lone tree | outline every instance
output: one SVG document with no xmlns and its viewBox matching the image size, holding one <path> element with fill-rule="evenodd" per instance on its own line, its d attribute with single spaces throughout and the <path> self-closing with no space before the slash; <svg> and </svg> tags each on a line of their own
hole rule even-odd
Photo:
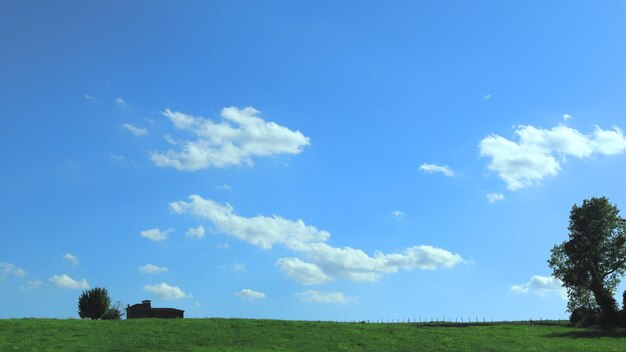
<svg viewBox="0 0 626 352">
<path fill-rule="evenodd" d="M 80 318 L 101 319 L 109 310 L 111 303 L 107 290 L 105 288 L 95 287 L 95 288 L 83 291 L 78 301 L 78 313 Z"/>
<path fill-rule="evenodd" d="M 606 197 L 585 199 L 581 206 L 573 205 L 570 215 L 569 229 L 569 239 L 561 244 L 553 247 L 548 263 L 553 271 L 553 276 L 561 280 L 567 289 L 569 300 L 568 309 L 573 312 L 578 308 L 591 310 L 595 307 L 599 308 L 600 322 L 604 325 L 613 325 L 617 323 L 617 304 L 614 296 L 615 290 L 622 276 L 626 270 L 626 220 L 619 216 L 619 209 L 610 203 Z"/>
</svg>

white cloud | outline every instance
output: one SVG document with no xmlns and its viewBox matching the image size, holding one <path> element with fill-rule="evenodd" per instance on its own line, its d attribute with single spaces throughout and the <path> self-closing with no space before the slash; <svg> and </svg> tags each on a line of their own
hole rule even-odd
<svg viewBox="0 0 626 352">
<path fill-rule="evenodd" d="M 27 272 L 11 263 L 4 262 L 0 262 L 0 278 L 3 276 L 9 275 L 18 276 L 23 276 L 27 274 Z"/>
<path fill-rule="evenodd" d="M 189 237 L 200 239 L 204 238 L 205 234 L 205 230 L 203 226 L 201 225 L 195 228 L 191 228 L 186 231 L 186 236 Z"/>
<path fill-rule="evenodd" d="M 168 272 L 168 268 L 166 267 L 160 267 L 156 265 L 151 264 L 147 264 L 142 266 L 138 267 L 138 269 L 140 273 L 151 274 L 157 274 L 161 273 Z"/>
<path fill-rule="evenodd" d="M 221 266 L 222 269 L 225 270 L 235 272 L 242 272 L 246 271 L 246 267 L 245 264 L 236 262 L 234 264 Z"/>
<path fill-rule="evenodd" d="M 40 287 L 43 285 L 43 281 L 39 280 L 31 280 L 27 281 L 27 286 L 25 287 L 20 287 L 21 290 L 26 292 L 31 291 Z"/>
<path fill-rule="evenodd" d="M 293 242 L 325 241 L 330 235 L 328 232 L 319 230 L 312 226 L 308 226 L 301 220 L 291 221 L 278 216 L 269 217 L 259 216 L 247 218 L 236 215 L 232 206 L 228 204 L 222 205 L 212 200 L 195 195 L 190 196 L 191 202 L 182 201 L 170 203 L 170 209 L 177 214 L 187 213 L 202 219 L 211 220 L 222 232 L 250 243 L 267 250 L 276 244 L 287 244 Z"/>
<path fill-rule="evenodd" d="M 395 218 L 399 220 L 403 220 L 406 216 L 407 215 L 403 212 L 398 210 L 394 211 L 393 210 L 392 214 Z"/>
<path fill-rule="evenodd" d="M 485 101 L 490 99 L 492 96 L 491 94 L 486 94 L 488 95 L 483 96 L 483 100 Z"/>
<path fill-rule="evenodd" d="M 597 154 L 612 155 L 622 153 L 626 147 L 626 140 L 621 129 L 616 127 L 612 130 L 604 130 L 597 126 L 592 135 L 585 135 L 576 130 L 562 124 L 549 130 L 528 126 L 518 126 L 515 131 L 519 141 L 515 142 L 497 135 L 491 135 L 482 139 L 479 145 L 480 155 L 491 158 L 488 168 L 498 173 L 499 177 L 505 182 L 510 190 L 516 190 L 527 187 L 537 185 L 544 177 L 557 175 L 561 169 L 561 164 L 557 157 L 573 156 L 579 158 L 584 158 Z"/>
<path fill-rule="evenodd" d="M 133 135 L 138 136 L 143 136 L 148 134 L 148 130 L 145 128 L 138 127 L 128 123 L 125 123 L 121 125 L 123 128 L 131 132 Z"/>
<path fill-rule="evenodd" d="M 563 299 L 567 299 L 566 289 L 562 286 L 562 282 L 559 280 L 550 276 L 533 275 L 529 282 L 519 285 L 514 285 L 510 288 L 512 292 L 519 293 L 529 293 L 529 292 L 537 294 L 541 296 L 552 293 L 558 293 Z"/>
<path fill-rule="evenodd" d="M 568 114 L 564 114 L 562 117 L 563 120 L 566 121 L 572 119 L 572 116 Z"/>
<path fill-rule="evenodd" d="M 72 265 L 76 265 L 79 264 L 79 260 L 78 257 L 72 254 L 68 253 L 67 252 L 64 256 L 63 254 L 63 258 L 69 261 Z"/>
<path fill-rule="evenodd" d="M 93 102 L 96 102 L 97 100 L 97 98 L 88 94 L 84 94 L 83 96 L 84 98 Z"/>
<path fill-rule="evenodd" d="M 281 154 L 299 154 L 304 147 L 310 144 L 309 138 L 305 136 L 299 131 L 294 131 L 273 122 L 268 122 L 259 117 L 260 112 L 251 107 L 240 109 L 233 107 L 223 108 L 220 114 L 222 121 L 217 122 L 201 117 L 196 117 L 167 109 L 163 114 L 173 123 L 176 128 L 193 134 L 195 139 L 181 142 L 182 147 L 177 150 L 172 149 L 162 152 L 156 151 L 151 153 L 150 158 L 157 165 L 163 167 L 171 167 L 181 170 L 192 171 L 214 167 L 219 168 L 244 164 L 251 165 L 253 157 L 271 156 Z"/>
<path fill-rule="evenodd" d="M 342 292 L 321 292 L 313 290 L 308 290 L 297 295 L 302 301 L 306 301 L 326 303 L 346 303 L 355 298 L 350 297 L 346 297 Z"/>
<path fill-rule="evenodd" d="M 154 241 L 161 241 L 166 240 L 168 235 L 175 230 L 171 229 L 163 230 L 161 230 L 157 228 L 152 228 L 154 229 L 145 230 L 140 232 L 141 237 L 147 238 Z"/>
<path fill-rule="evenodd" d="M 115 103 L 119 106 L 124 107 L 128 107 L 128 105 L 125 101 L 124 99 L 118 97 L 118 98 L 115 99 Z"/>
<path fill-rule="evenodd" d="M 217 189 L 220 190 L 228 191 L 232 190 L 232 187 L 231 186 L 227 184 L 223 184 L 223 185 L 218 186 Z"/>
<path fill-rule="evenodd" d="M 65 274 L 61 275 L 54 275 L 48 280 L 55 285 L 66 288 L 71 289 L 86 289 L 90 287 L 86 279 L 79 280 L 75 280 Z"/>
<path fill-rule="evenodd" d="M 357 281 L 377 281 L 381 275 L 396 272 L 400 270 L 433 270 L 441 268 L 451 268 L 464 261 L 461 256 L 440 248 L 422 245 L 407 248 L 397 253 L 386 254 L 377 251 L 372 257 L 361 250 L 349 247 L 337 248 L 324 243 L 331 237 L 329 233 L 306 224 L 301 220 L 291 221 L 278 216 L 268 217 L 259 215 L 249 218 L 236 215 L 232 206 L 219 204 L 212 200 L 192 195 L 189 202 L 180 201 L 171 203 L 170 208 L 175 214 L 190 214 L 198 218 L 212 221 L 216 228 L 225 234 L 245 241 L 263 249 L 268 249 L 275 245 L 282 245 L 288 249 L 304 256 L 309 262 L 296 258 L 282 258 L 277 261 L 277 265 L 282 272 L 299 282 L 306 284 L 320 283 L 336 278 L 345 278 Z M 308 280 L 305 275 L 312 275 Z"/>
<path fill-rule="evenodd" d="M 488 193 L 486 196 L 487 199 L 489 203 L 495 203 L 495 202 L 504 200 L 504 195 L 500 193 Z"/>
<path fill-rule="evenodd" d="M 332 280 L 332 278 L 325 274 L 323 270 L 315 264 L 310 263 L 306 263 L 297 258 L 280 258 L 276 263 L 282 273 L 299 283 L 305 285 L 321 284 Z"/>
<path fill-rule="evenodd" d="M 261 299 L 266 298 L 266 297 L 265 293 L 248 289 L 243 289 L 233 294 L 236 296 L 246 299 Z"/>
<path fill-rule="evenodd" d="M 5 262 L 0 262 L 0 281 L 2 281 L 8 276 L 24 276 L 28 273 L 26 271 L 18 267 L 11 263 Z"/>
<path fill-rule="evenodd" d="M 171 286 L 164 282 L 154 285 L 145 285 L 143 289 L 155 295 L 157 298 L 167 300 L 179 299 L 184 298 L 189 298 L 193 296 L 187 294 L 182 290 L 178 287 L 174 286 Z"/>
<path fill-rule="evenodd" d="M 428 164 L 424 163 L 418 168 L 421 170 L 426 173 L 440 173 L 448 177 L 453 177 L 455 174 L 453 170 L 448 166 L 442 166 L 434 164 Z"/>
</svg>

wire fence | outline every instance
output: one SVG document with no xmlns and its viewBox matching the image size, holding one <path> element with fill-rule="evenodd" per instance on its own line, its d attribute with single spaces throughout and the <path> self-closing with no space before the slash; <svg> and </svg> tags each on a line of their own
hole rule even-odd
<svg viewBox="0 0 626 352">
<path fill-rule="evenodd" d="M 537 319 L 519 320 L 497 320 L 474 317 L 446 318 L 442 317 L 428 318 L 420 318 L 390 319 L 366 320 L 345 320 L 333 321 L 340 323 L 382 324 L 410 324 L 426 326 L 457 326 L 480 325 L 498 325 L 502 324 L 519 325 L 567 325 L 571 323 L 567 320 L 559 319 L 545 319 L 541 318 Z"/>
</svg>

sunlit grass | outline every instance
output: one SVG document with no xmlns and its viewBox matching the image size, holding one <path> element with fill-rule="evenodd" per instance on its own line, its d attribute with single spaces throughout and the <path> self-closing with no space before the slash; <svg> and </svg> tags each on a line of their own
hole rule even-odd
<svg viewBox="0 0 626 352">
<path fill-rule="evenodd" d="M 516 324 L 435 326 L 422 324 L 377 324 L 234 319 L 189 319 L 175 320 L 145 319 L 114 321 L 55 320 L 48 319 L 13 319 L 0 321 L 0 351 L 245 351 L 569 351 L 626 351 L 626 330 L 608 331 L 577 328 L 561 325 L 522 325 Z"/>
</svg>

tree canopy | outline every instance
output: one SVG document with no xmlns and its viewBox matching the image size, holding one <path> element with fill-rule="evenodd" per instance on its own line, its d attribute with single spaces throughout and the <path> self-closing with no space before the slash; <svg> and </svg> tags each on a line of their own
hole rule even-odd
<svg viewBox="0 0 626 352">
<path fill-rule="evenodd" d="M 80 318 L 101 319 L 108 311 L 111 304 L 111 301 L 109 297 L 108 292 L 105 288 L 95 287 L 95 288 L 83 291 L 78 301 L 78 313 Z"/>
<path fill-rule="evenodd" d="M 555 245 L 551 251 L 551 256 L 548 262 L 553 271 L 553 276 L 561 280 L 567 289 L 569 300 L 568 309 L 573 312 L 577 308 L 599 308 L 601 321 L 606 324 L 615 324 L 617 317 L 617 304 L 614 296 L 616 288 L 626 270 L 626 220 L 619 216 L 619 209 L 605 197 L 584 200 L 581 206 L 574 205 L 570 213 L 569 228 L 569 239 L 559 245 Z"/>
</svg>

